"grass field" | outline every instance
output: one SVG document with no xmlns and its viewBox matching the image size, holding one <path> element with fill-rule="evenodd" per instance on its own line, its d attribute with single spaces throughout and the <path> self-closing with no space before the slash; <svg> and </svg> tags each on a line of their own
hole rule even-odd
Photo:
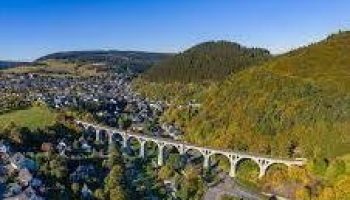
<svg viewBox="0 0 350 200">
<path fill-rule="evenodd" d="M 54 123 L 56 119 L 56 115 L 53 111 L 48 108 L 44 106 L 35 106 L 25 110 L 20 110 L 0 115 L 0 129 L 2 129 L 7 126 L 12 122 L 14 122 L 17 126 L 22 127 L 27 127 L 31 129 L 33 129 L 43 127 L 50 125 Z"/>
<path fill-rule="evenodd" d="M 17 74 L 30 73 L 45 75 L 56 76 L 92 76 L 97 74 L 96 70 L 97 69 L 92 66 L 87 64 L 83 65 L 79 65 L 75 63 L 71 62 L 65 62 L 57 60 L 48 60 L 44 61 L 39 64 L 34 64 L 30 66 L 18 67 L 2 70 L 2 72 L 7 73 L 13 73 Z"/>
</svg>

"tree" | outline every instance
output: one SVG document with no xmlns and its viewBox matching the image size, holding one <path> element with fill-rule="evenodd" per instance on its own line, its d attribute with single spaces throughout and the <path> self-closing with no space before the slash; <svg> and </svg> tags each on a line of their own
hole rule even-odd
<svg viewBox="0 0 350 200">
<path fill-rule="evenodd" d="M 318 198 L 321 200 L 323 200 L 336 199 L 336 195 L 334 189 L 331 187 L 325 187 L 321 192 Z"/>
<path fill-rule="evenodd" d="M 123 187 L 123 182 L 124 178 L 123 169 L 122 167 L 118 165 L 114 165 L 111 170 L 107 177 L 105 179 L 105 186 L 104 191 L 107 196 L 112 200 L 112 199 L 119 200 L 126 199 L 126 193 Z"/>
<path fill-rule="evenodd" d="M 126 129 L 130 127 L 132 123 L 132 121 L 126 116 L 121 116 L 118 120 L 118 124 L 120 129 L 121 128 L 125 130 Z"/>
<path fill-rule="evenodd" d="M 123 172 L 122 167 L 118 166 L 120 165 L 116 165 L 114 166 L 113 166 L 108 176 L 106 177 L 105 182 L 105 189 L 109 190 L 112 189 L 117 186 L 120 185 L 123 178 Z"/>
<path fill-rule="evenodd" d="M 339 199 L 350 199 L 350 176 L 348 175 L 345 176 L 340 179 L 340 180 L 335 183 L 335 189 L 336 197 Z"/>
<path fill-rule="evenodd" d="M 297 190 L 295 196 L 296 194 L 296 199 L 305 200 L 311 200 L 311 193 L 310 188 L 306 187 L 303 187 Z"/>
<path fill-rule="evenodd" d="M 5 128 L 5 133 L 9 133 L 7 137 L 14 142 L 18 144 L 23 144 L 23 136 L 19 130 L 19 129 L 15 123 L 13 122 L 12 122 L 6 127 Z"/>
<path fill-rule="evenodd" d="M 80 185 L 77 183 L 73 183 L 71 186 L 72 191 L 74 195 L 78 195 L 80 191 Z"/>
<path fill-rule="evenodd" d="M 122 166 L 123 164 L 123 159 L 120 151 L 116 146 L 115 144 L 110 144 L 108 151 L 109 149 L 109 155 L 108 159 L 106 163 L 107 167 L 111 169 L 113 166 L 118 165 Z"/>
<path fill-rule="evenodd" d="M 51 175 L 59 179 L 65 178 L 68 174 L 68 170 L 66 161 L 61 157 L 57 157 L 55 158 L 49 162 L 49 166 L 51 170 Z"/>
<path fill-rule="evenodd" d="M 106 199 L 105 194 L 103 190 L 104 189 L 99 189 L 101 188 L 97 189 L 96 189 L 94 193 L 94 197 L 98 200 L 102 200 Z"/>
<path fill-rule="evenodd" d="M 174 171 L 176 169 L 177 170 L 183 167 L 183 161 L 181 155 L 180 155 L 176 153 L 171 153 L 169 156 L 168 161 L 167 159 L 167 164 L 169 164 Z"/>
<path fill-rule="evenodd" d="M 179 187 L 180 185 L 180 187 L 177 193 L 177 197 L 178 196 L 182 199 L 196 200 L 201 198 L 204 193 L 205 187 L 204 181 L 202 180 L 200 171 L 191 166 L 186 168 L 184 172 L 183 171 L 184 176 L 180 181 Z"/>
<path fill-rule="evenodd" d="M 125 200 L 127 199 L 125 193 L 125 191 L 119 186 L 117 186 L 112 189 L 110 191 L 109 199 L 112 200 Z"/>
<path fill-rule="evenodd" d="M 171 178 L 174 174 L 174 170 L 172 166 L 167 164 L 168 165 L 166 165 L 162 167 L 161 168 L 158 173 L 159 178 L 165 180 Z"/>
</svg>

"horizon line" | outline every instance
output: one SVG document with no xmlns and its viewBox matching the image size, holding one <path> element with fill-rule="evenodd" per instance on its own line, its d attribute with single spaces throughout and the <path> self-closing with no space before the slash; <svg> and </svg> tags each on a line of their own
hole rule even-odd
<svg viewBox="0 0 350 200">
<path fill-rule="evenodd" d="M 184 48 L 177 50 L 162 51 L 158 50 L 144 49 L 136 49 L 132 48 L 128 49 L 129 48 L 123 49 L 110 47 L 92 48 L 90 49 L 86 48 L 78 49 L 74 49 L 74 47 L 70 49 L 65 49 L 57 51 L 52 51 L 35 58 L 25 58 L 21 59 L 21 58 L 17 59 L 1 58 L 0 56 L 0 61 L 7 62 L 33 62 L 43 57 L 48 55 L 57 53 L 74 52 L 82 52 L 101 51 L 105 51 L 136 52 L 152 53 L 169 54 L 178 54 L 183 52 L 190 48 L 202 43 L 213 41 L 226 41 L 236 43 L 243 46 L 250 48 L 262 48 L 268 50 L 272 55 L 276 56 L 280 55 L 285 54 L 294 50 L 316 43 L 320 42 L 326 39 L 328 36 L 342 32 L 346 32 L 350 31 L 350 29 L 338 29 L 338 31 L 333 31 L 320 36 L 316 36 L 309 41 L 306 41 L 305 43 L 297 45 L 292 45 L 289 47 L 281 47 L 277 48 L 269 47 L 260 47 L 252 45 L 245 44 L 246 42 L 241 41 L 241 42 L 224 39 L 215 39 L 198 42 L 195 44 L 190 44 L 189 47 Z"/>
</svg>

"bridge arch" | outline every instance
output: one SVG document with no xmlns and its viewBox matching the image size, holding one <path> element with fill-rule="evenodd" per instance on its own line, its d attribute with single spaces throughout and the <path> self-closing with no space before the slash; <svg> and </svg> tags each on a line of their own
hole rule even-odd
<svg viewBox="0 0 350 200">
<path fill-rule="evenodd" d="M 142 143 L 141 142 L 140 138 L 133 135 L 129 135 L 126 139 L 127 139 L 127 143 L 128 145 L 133 141 L 137 141 L 138 143 Z"/>
<path fill-rule="evenodd" d="M 196 165 L 201 164 L 199 165 L 203 165 L 204 161 L 204 156 L 201 150 L 198 148 L 189 147 L 188 149 L 187 146 L 184 150 L 184 153 L 183 153 L 186 165 L 188 163 L 190 163 Z"/>
<path fill-rule="evenodd" d="M 231 167 L 231 157 L 225 153 L 219 152 L 213 152 L 210 156 L 210 166 L 217 168 L 219 170 L 221 170 L 230 173 Z"/>
<path fill-rule="evenodd" d="M 187 153 L 192 151 L 193 153 L 193 151 L 198 152 L 203 156 L 204 156 L 204 153 L 202 149 L 198 147 L 190 146 L 185 146 L 184 151 L 184 153 Z"/>
<path fill-rule="evenodd" d="M 171 143 L 164 143 L 164 147 L 163 150 L 165 151 L 167 150 L 171 152 L 172 153 L 176 153 L 180 154 L 182 153 L 181 151 L 181 147 L 175 144 Z"/>
<path fill-rule="evenodd" d="M 133 153 L 138 152 L 136 151 L 141 151 L 141 142 L 140 138 L 137 137 L 132 135 L 128 135 L 130 136 L 127 136 L 122 140 L 126 140 L 124 144 L 124 141 L 123 142 L 123 143 L 128 150 L 128 152 Z"/>
<path fill-rule="evenodd" d="M 143 140 L 142 142 L 144 146 L 143 145 L 144 149 L 144 154 L 141 156 L 146 157 L 150 159 L 153 160 L 157 159 L 158 154 L 159 150 L 160 149 L 158 144 L 157 141 L 150 139 L 148 140 Z"/>
<path fill-rule="evenodd" d="M 122 135 L 117 132 L 115 132 L 109 131 L 108 134 L 108 143 L 111 144 L 118 144 L 119 147 L 122 147 L 124 142 L 124 139 Z"/>
<path fill-rule="evenodd" d="M 94 130 L 95 132 L 96 128 L 94 126 L 90 125 L 86 126 L 86 128 L 89 132 L 89 130 Z"/>
<path fill-rule="evenodd" d="M 267 166 L 265 167 L 265 171 L 264 175 L 271 175 L 277 173 L 287 173 L 288 171 L 289 166 L 287 164 L 279 162 L 273 162 L 271 163 Z"/>
<path fill-rule="evenodd" d="M 96 131 L 96 137 L 95 135 L 96 140 L 97 140 L 104 141 L 102 142 L 108 141 L 108 136 L 109 138 L 108 133 L 108 131 L 104 129 L 101 129 Z"/>
<path fill-rule="evenodd" d="M 98 139 L 96 136 L 96 135 L 98 131 L 98 129 L 97 129 L 93 126 L 86 126 L 86 129 L 83 130 L 85 130 L 83 134 L 84 136 L 84 137 L 88 138 L 92 138 L 96 140 Z"/>
<path fill-rule="evenodd" d="M 168 143 L 164 143 L 162 148 L 160 148 L 163 158 L 163 162 L 166 163 L 171 164 L 174 168 L 179 169 L 183 166 L 183 158 L 182 160 L 183 151 L 182 147 L 180 144 Z"/>
<path fill-rule="evenodd" d="M 249 157 L 242 157 L 235 161 L 233 170 L 235 171 L 231 172 L 236 176 L 242 177 L 248 180 L 257 180 L 255 179 L 259 178 L 260 170 L 260 166 L 258 162 L 253 158 Z"/>
</svg>

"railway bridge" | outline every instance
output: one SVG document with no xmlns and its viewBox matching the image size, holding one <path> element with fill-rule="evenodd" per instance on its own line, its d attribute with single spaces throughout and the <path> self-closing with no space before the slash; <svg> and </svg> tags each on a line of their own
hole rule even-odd
<svg viewBox="0 0 350 200">
<path fill-rule="evenodd" d="M 124 131 L 117 129 L 89 123 L 81 121 L 74 121 L 79 125 L 86 129 L 93 128 L 96 134 L 96 140 L 99 141 L 101 140 L 101 132 L 104 131 L 108 137 L 108 141 L 110 144 L 114 142 L 113 139 L 116 134 L 122 138 L 122 146 L 127 149 L 129 140 L 136 139 L 140 144 L 140 150 L 139 154 L 143 159 L 145 156 L 145 146 L 146 142 L 151 142 L 155 143 L 158 147 L 158 165 L 161 166 L 164 164 L 164 148 L 167 146 L 175 147 L 181 155 L 185 154 L 188 150 L 195 150 L 201 153 L 204 159 L 203 167 L 208 169 L 210 165 L 210 157 L 214 155 L 222 155 L 228 158 L 230 165 L 230 169 L 229 174 L 232 178 L 236 176 L 236 170 L 238 166 L 239 162 L 244 160 L 249 159 L 257 163 L 259 167 L 259 178 L 263 177 L 269 167 L 275 164 L 283 164 L 288 167 L 293 166 L 301 166 L 305 164 L 306 160 L 302 158 L 296 159 L 286 159 L 274 158 L 269 156 L 255 155 L 247 153 L 231 151 L 227 150 L 217 149 L 206 147 L 202 147 L 186 143 L 163 138 L 148 136 L 140 134 Z"/>
</svg>

